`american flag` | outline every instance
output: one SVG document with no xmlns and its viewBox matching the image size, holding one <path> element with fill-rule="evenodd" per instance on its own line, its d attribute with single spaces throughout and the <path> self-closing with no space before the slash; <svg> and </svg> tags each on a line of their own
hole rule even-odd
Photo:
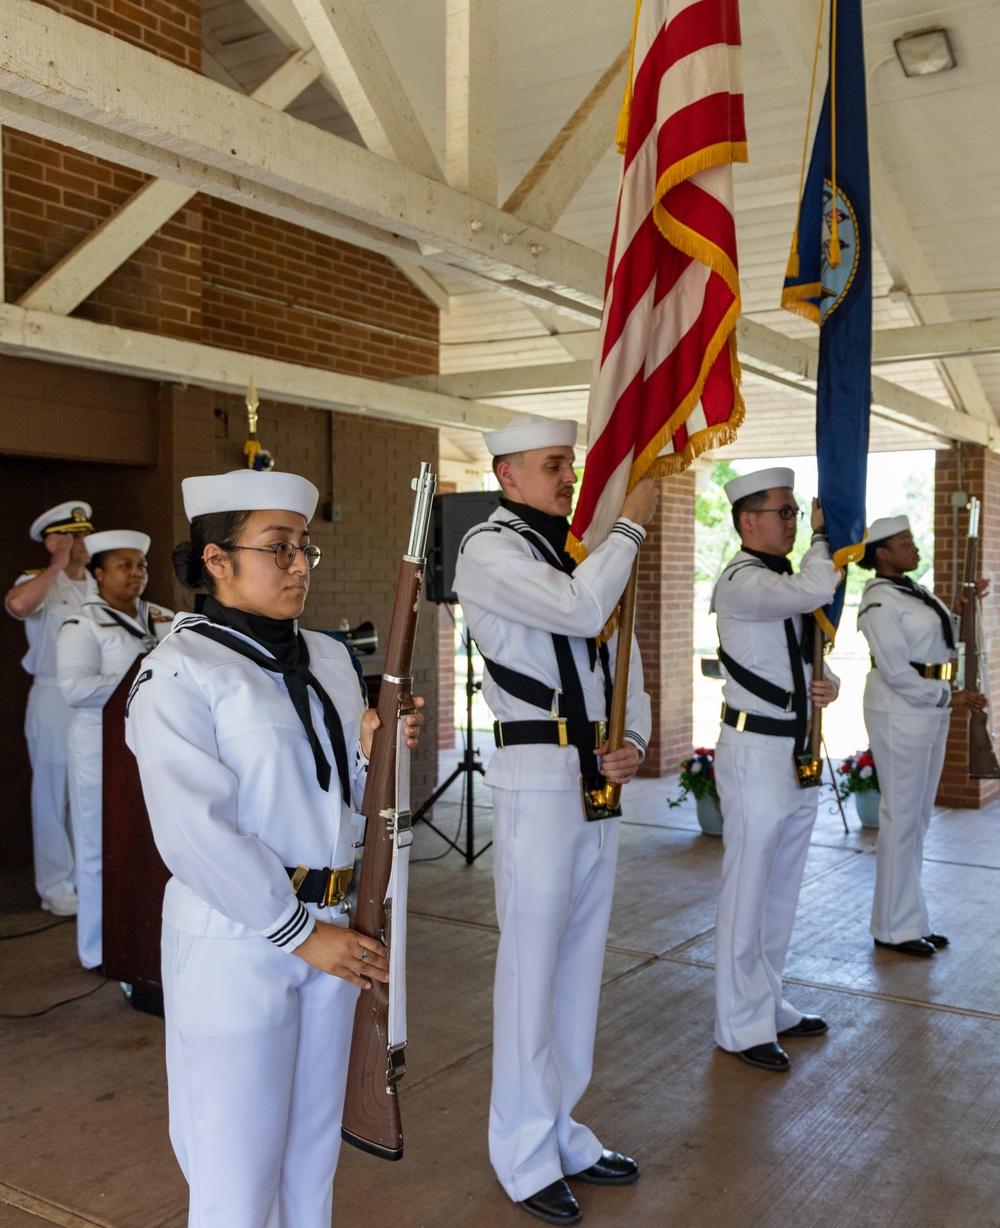
<svg viewBox="0 0 1000 1228">
<path fill-rule="evenodd" d="M 588 407 L 588 455 L 567 549 L 580 558 L 606 538 L 628 489 L 644 476 L 662 476 L 686 468 L 699 453 L 732 440 L 744 415 L 734 329 L 741 309 L 730 163 L 747 160 L 743 104 L 738 0 L 638 0 L 629 85 L 619 136 L 624 165 L 606 280 L 605 301 Z"/>
</svg>

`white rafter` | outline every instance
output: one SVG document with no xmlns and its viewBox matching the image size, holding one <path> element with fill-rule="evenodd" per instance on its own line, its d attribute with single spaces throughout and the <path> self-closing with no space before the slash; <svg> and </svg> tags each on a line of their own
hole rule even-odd
<svg viewBox="0 0 1000 1228">
<path fill-rule="evenodd" d="M 443 174 L 419 121 L 377 36 L 361 0 L 293 0 L 295 9 L 318 51 L 329 77 L 336 86 L 369 149 L 384 154 L 387 147 L 395 158 L 430 178 L 443 179 Z M 382 133 L 381 140 L 373 130 L 376 126 Z"/>
<path fill-rule="evenodd" d="M 995 318 L 922 325 L 876 331 L 873 335 L 873 347 L 872 360 L 875 365 L 918 360 L 938 360 L 1000 353 L 1000 318 Z"/>
<path fill-rule="evenodd" d="M 429 269 L 440 268 L 547 308 L 580 312 L 592 322 L 601 305 L 604 260 L 599 253 L 551 233 L 283 113 L 273 111 L 172 63 L 27 0 L 5 0 L 7 19 L 0 51 L 0 122 L 180 183 L 389 256 L 412 261 Z"/>
<path fill-rule="evenodd" d="M 49 270 L 17 300 L 20 306 L 68 315 L 161 228 L 171 217 L 197 194 L 195 189 L 163 179 L 154 179 L 145 185 Z M 291 104 L 320 74 L 318 55 L 312 50 L 293 54 L 251 94 L 255 100 L 280 110 Z"/>
<path fill-rule="evenodd" d="M 493 205 L 497 202 L 498 0 L 447 0 L 446 15 L 446 178 L 452 186 Z"/>
<path fill-rule="evenodd" d="M 44 312 L 30 311 L 11 304 L 0 305 L 0 352 L 154 380 L 180 383 L 235 393 L 244 393 L 252 374 L 259 393 L 286 402 L 426 426 L 486 430 L 503 427 L 513 416 L 510 410 L 389 383 L 266 358 L 255 355 Z"/>
<path fill-rule="evenodd" d="M 628 68 L 629 49 L 626 45 L 503 205 L 504 209 L 545 228 L 554 226 L 615 139 L 617 120 Z"/>
</svg>

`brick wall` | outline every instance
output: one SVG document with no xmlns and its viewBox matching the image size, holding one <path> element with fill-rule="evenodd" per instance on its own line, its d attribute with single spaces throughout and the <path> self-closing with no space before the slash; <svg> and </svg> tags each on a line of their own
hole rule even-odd
<svg viewBox="0 0 1000 1228">
<path fill-rule="evenodd" d="M 438 371 L 438 311 L 386 258 L 223 201 L 203 198 L 202 207 L 204 341 L 209 344 L 259 353 L 265 356 L 371 378 L 390 379 Z"/>
<path fill-rule="evenodd" d="M 936 594 L 951 606 L 954 599 L 951 582 L 953 553 L 952 493 L 959 489 L 959 467 L 961 471 L 961 489 L 982 501 L 978 572 L 1000 581 L 1000 455 L 970 444 L 960 444 L 949 450 L 936 452 L 935 493 L 935 545 L 934 566 Z M 957 713 L 952 719 L 945 762 L 937 797 L 938 804 L 977 809 L 1000 796 L 1000 780 L 973 781 L 968 778 L 968 718 Z M 990 664 L 990 683 L 992 695 L 1000 698 L 1000 608 L 995 597 L 983 604 L 983 635 Z M 968 514 L 962 509 L 959 513 L 958 578 L 960 584 L 963 576 Z"/>
<path fill-rule="evenodd" d="M 636 633 L 642 655 L 646 689 L 652 700 L 652 739 L 639 774 L 655 778 L 675 772 L 679 761 L 691 752 L 693 688 L 692 684 L 695 474 L 690 470 L 663 481 L 660 505 L 641 552 L 636 622 Z"/>
<path fill-rule="evenodd" d="M 201 72 L 201 16 L 202 0 L 107 0 L 34 0 L 44 6 L 195 71 Z"/>
</svg>

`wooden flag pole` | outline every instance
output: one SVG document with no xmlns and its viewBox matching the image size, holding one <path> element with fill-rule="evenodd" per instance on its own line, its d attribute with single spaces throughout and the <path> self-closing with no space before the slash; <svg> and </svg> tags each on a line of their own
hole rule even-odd
<svg viewBox="0 0 1000 1228">
<path fill-rule="evenodd" d="M 608 731 L 608 749 L 613 751 L 621 748 L 624 740 L 632 644 L 635 620 L 639 566 L 639 552 L 637 551 L 628 582 L 620 602 L 618 629 L 618 641 L 613 682 L 613 698 Z M 622 785 L 609 783 L 607 787 L 609 804 L 613 807 L 619 807 Z"/>
</svg>

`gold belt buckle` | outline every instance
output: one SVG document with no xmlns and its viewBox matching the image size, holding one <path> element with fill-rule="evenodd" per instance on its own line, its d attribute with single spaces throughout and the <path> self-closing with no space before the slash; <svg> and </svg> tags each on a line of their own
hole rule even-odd
<svg viewBox="0 0 1000 1228">
<path fill-rule="evenodd" d="M 350 888 L 353 871 L 353 865 L 330 870 L 327 888 L 326 896 L 321 907 L 328 908 L 335 904 L 340 904 L 346 899 Z"/>
<path fill-rule="evenodd" d="M 308 873 L 308 867 L 299 863 L 291 877 L 291 884 L 295 895 L 297 896 L 302 885 Z"/>
<path fill-rule="evenodd" d="M 951 681 L 953 674 L 953 667 L 951 662 L 943 664 L 940 668 L 940 679 L 946 681 Z"/>
<path fill-rule="evenodd" d="M 557 718 L 559 745 L 561 747 L 567 747 L 568 742 L 566 718 Z"/>
<path fill-rule="evenodd" d="M 747 716 L 748 715 L 745 711 L 741 711 L 738 715 L 737 722 L 735 728 L 737 732 L 743 732 L 745 728 Z"/>
</svg>

